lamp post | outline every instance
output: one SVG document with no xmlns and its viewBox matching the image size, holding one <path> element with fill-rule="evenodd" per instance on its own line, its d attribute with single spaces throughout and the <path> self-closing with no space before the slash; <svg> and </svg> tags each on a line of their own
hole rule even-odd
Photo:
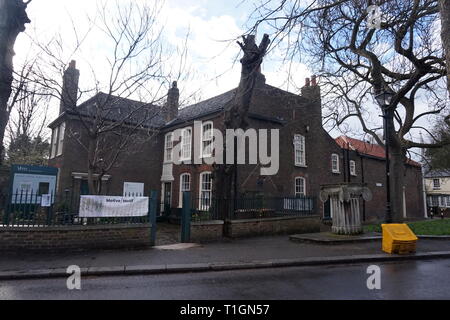
<svg viewBox="0 0 450 320">
<path fill-rule="evenodd" d="M 382 109 L 383 114 L 384 126 L 385 147 L 386 169 L 386 202 L 385 223 L 392 223 L 391 203 L 390 182 L 390 161 L 389 156 L 390 134 L 390 124 L 393 118 L 393 113 L 390 107 L 391 100 L 394 94 L 390 92 L 386 91 L 380 91 L 375 94 L 375 99 Z"/>
</svg>

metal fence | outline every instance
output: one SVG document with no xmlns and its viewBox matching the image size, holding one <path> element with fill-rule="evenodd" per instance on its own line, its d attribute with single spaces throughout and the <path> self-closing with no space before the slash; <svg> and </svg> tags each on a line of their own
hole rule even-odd
<svg viewBox="0 0 450 320">
<path fill-rule="evenodd" d="M 258 197 L 230 199 L 219 199 L 203 197 L 201 198 L 193 198 L 191 201 L 192 221 L 221 220 L 228 218 L 233 220 L 246 219 L 291 216 L 307 216 L 315 214 L 315 197 Z"/>
<path fill-rule="evenodd" d="M 30 192 L 19 192 L 11 194 L 0 194 L 0 227 L 36 227 L 49 226 L 72 225 L 89 225 L 108 224 L 131 223 L 144 223 L 148 222 L 148 216 L 138 217 L 116 217 L 94 218 L 80 218 L 78 212 L 80 199 L 80 195 L 71 195 L 67 193 L 60 195 L 56 195 L 50 194 L 48 197 L 32 191 Z"/>
<path fill-rule="evenodd" d="M 271 217 L 296 216 L 308 216 L 314 214 L 315 206 L 315 198 L 311 197 L 300 196 L 298 197 L 271 197 L 249 198 L 244 198 L 236 199 L 234 203 L 234 210 L 230 210 L 230 219 L 268 218 Z"/>
</svg>

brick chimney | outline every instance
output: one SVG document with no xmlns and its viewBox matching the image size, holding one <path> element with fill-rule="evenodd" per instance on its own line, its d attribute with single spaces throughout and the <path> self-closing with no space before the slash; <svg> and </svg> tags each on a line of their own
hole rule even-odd
<svg viewBox="0 0 450 320">
<path fill-rule="evenodd" d="M 168 90 L 166 106 L 165 107 L 164 113 L 165 121 L 168 122 L 174 119 L 178 116 L 179 98 L 179 90 L 177 87 L 177 83 L 175 80 L 172 84 L 172 87 Z"/>
<path fill-rule="evenodd" d="M 320 125 L 322 122 L 322 115 L 321 96 L 320 87 L 317 82 L 317 77 L 318 76 L 314 75 L 310 78 L 306 78 L 304 87 L 301 88 L 301 95 L 306 98 L 310 100 L 314 111 L 315 116 L 319 119 L 320 119 Z"/>
<path fill-rule="evenodd" d="M 61 114 L 68 109 L 75 108 L 77 104 L 78 90 L 78 86 L 80 73 L 78 69 L 76 69 L 76 61 L 72 60 L 69 64 L 68 68 L 65 71 L 63 77 L 63 82 L 61 96 L 60 105 L 60 109 L 59 114 Z"/>
</svg>

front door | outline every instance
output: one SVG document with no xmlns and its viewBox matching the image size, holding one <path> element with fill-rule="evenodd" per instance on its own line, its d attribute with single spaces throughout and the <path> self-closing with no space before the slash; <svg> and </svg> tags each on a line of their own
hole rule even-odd
<svg viewBox="0 0 450 320">
<path fill-rule="evenodd" d="M 161 210 L 163 215 L 167 217 L 170 213 L 171 205 L 172 201 L 172 183 L 170 182 L 164 182 L 163 185 L 163 201 Z"/>
</svg>

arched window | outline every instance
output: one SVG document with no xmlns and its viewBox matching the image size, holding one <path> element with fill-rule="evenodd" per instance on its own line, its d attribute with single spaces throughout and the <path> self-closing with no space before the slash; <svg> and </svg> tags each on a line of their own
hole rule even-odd
<svg viewBox="0 0 450 320">
<path fill-rule="evenodd" d="M 188 173 L 184 173 L 180 175 L 180 184 L 179 191 L 180 189 L 179 200 L 179 206 L 181 209 L 182 205 L 183 197 L 183 192 L 186 192 L 191 190 L 191 175 Z"/>
<path fill-rule="evenodd" d="M 210 121 L 206 122 L 204 122 L 202 126 L 202 133 L 201 137 L 202 141 L 201 145 L 202 147 L 202 157 L 208 157 L 212 156 L 213 144 L 213 123 Z"/>
<path fill-rule="evenodd" d="M 331 157 L 332 172 L 335 173 L 339 173 L 339 155 L 337 154 L 332 154 Z"/>
<path fill-rule="evenodd" d="M 305 196 L 306 194 L 306 189 L 305 178 L 301 177 L 296 177 L 295 180 L 295 196 Z"/>
</svg>

